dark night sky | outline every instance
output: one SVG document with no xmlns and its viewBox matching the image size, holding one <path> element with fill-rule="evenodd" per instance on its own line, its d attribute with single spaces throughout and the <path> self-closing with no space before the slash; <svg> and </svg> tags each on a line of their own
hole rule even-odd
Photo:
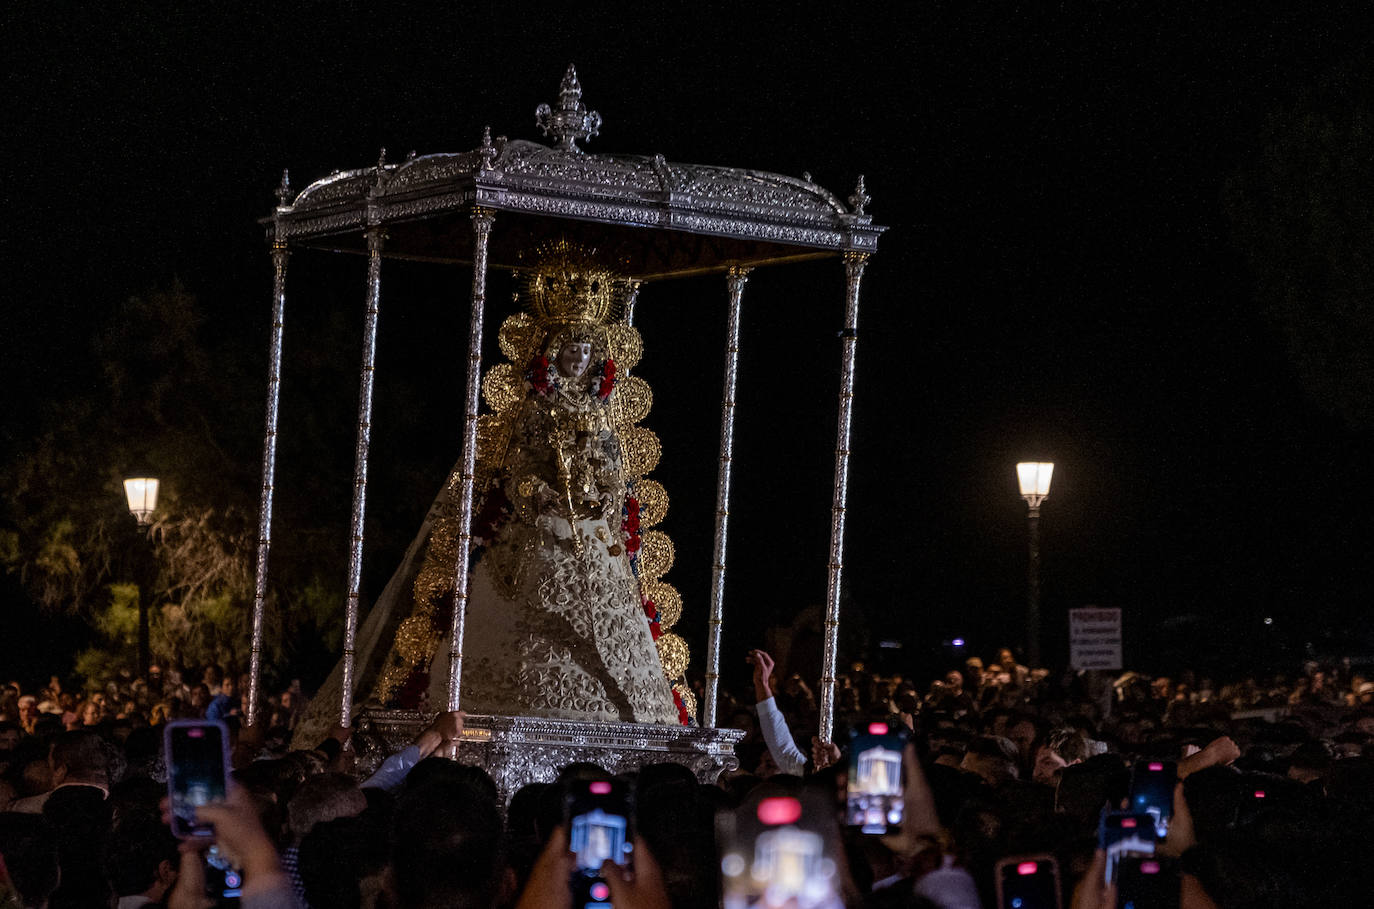
<svg viewBox="0 0 1374 909">
<path fill-rule="evenodd" d="M 1180 646 L 1248 649 L 1266 614 L 1296 643 L 1369 632 L 1371 437 L 1332 418 L 1301 384 L 1261 304 L 1221 202 L 1226 181 L 1252 155 L 1265 120 L 1340 60 L 1366 66 L 1372 20 L 1356 6 L 1255 13 L 1236 3 L 1166 18 L 1147 4 L 913 4 L 903 14 L 837 9 L 779 22 L 782 8 L 685 4 L 681 10 L 559 16 L 516 5 L 435 12 L 357 4 L 15 5 L 0 14 L 6 69 L 4 270 L 6 442 L 19 446 L 42 400 L 75 391 L 91 328 L 121 299 L 178 278 L 202 301 L 208 332 L 223 349 L 252 350 L 264 372 L 271 273 L 258 225 L 284 166 L 298 189 L 335 169 L 369 165 L 385 145 L 393 156 L 473 148 L 482 130 L 534 140 L 533 107 L 554 97 L 566 63 L 576 62 L 587 102 L 606 122 L 589 149 L 813 176 L 843 197 L 865 173 L 876 221 L 890 226 L 869 269 L 863 298 L 846 582 L 853 616 L 864 616 L 871 634 L 927 649 L 958 632 L 984 650 L 1017 638 L 1024 595 L 1025 523 L 1011 465 L 1037 454 L 1058 464 L 1042 523 L 1047 650 L 1057 652 L 1065 608 L 1095 603 L 1126 608 L 1129 657 L 1151 664 Z M 756 272 L 746 294 L 726 659 L 735 659 L 762 627 L 822 601 L 843 287 L 839 264 Z M 378 592 L 457 452 L 466 275 L 391 265 L 384 275 L 374 485 L 367 588 Z M 688 600 L 682 631 L 700 640 L 706 607 L 724 312 L 721 279 L 648 287 L 639 312 L 657 404 L 648 424 L 662 435 L 678 562 L 670 576 Z M 362 321 L 362 263 L 308 252 L 293 258 L 288 304 L 286 410 L 310 406 L 302 361 L 327 364 L 347 386 L 330 455 L 292 447 L 284 421 L 283 487 L 295 470 L 337 472 L 341 550 L 345 545 L 355 350 L 312 347 L 314 320 Z M 255 496 L 258 440 L 252 433 L 229 442 L 246 453 L 240 482 Z M 399 462 L 433 473 L 424 493 L 393 476 Z M 260 401 L 266 379 L 256 375 L 241 392 Z"/>
</svg>

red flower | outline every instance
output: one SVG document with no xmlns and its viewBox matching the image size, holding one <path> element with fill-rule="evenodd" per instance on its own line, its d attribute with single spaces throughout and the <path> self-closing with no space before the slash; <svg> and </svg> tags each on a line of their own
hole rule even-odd
<svg viewBox="0 0 1374 909">
<path fill-rule="evenodd" d="M 675 706 L 677 707 L 680 724 L 684 726 L 690 725 L 689 717 L 684 703 L 679 693 L 674 689 L 673 696 Z"/>
<path fill-rule="evenodd" d="M 649 626 L 652 638 L 655 642 L 660 638 L 663 632 L 660 623 L 656 620 L 651 621 Z"/>
<path fill-rule="evenodd" d="M 612 359 L 608 358 L 605 363 L 600 384 L 598 391 L 598 397 L 603 400 L 608 398 L 615 386 L 616 368 Z"/>
<path fill-rule="evenodd" d="M 526 372 L 526 379 L 535 391 L 542 395 L 547 395 L 551 389 L 551 385 L 549 377 L 550 365 L 548 358 L 542 354 L 532 360 Z"/>
<path fill-rule="evenodd" d="M 627 553 L 630 557 L 634 557 L 638 552 L 641 546 L 641 537 L 637 534 L 627 534 L 625 544 Z"/>
<path fill-rule="evenodd" d="M 645 597 L 642 601 L 642 607 L 646 616 L 650 622 L 658 622 L 658 611 L 655 603 Z"/>
</svg>

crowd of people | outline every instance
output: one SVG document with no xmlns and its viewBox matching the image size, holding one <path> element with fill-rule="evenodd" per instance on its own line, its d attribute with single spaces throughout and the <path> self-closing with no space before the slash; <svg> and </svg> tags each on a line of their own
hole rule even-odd
<svg viewBox="0 0 1374 909">
<path fill-rule="evenodd" d="M 739 766 L 708 785 L 677 764 L 651 764 L 621 778 L 633 788 L 636 838 L 632 871 L 604 868 L 610 903 L 619 909 L 721 906 L 722 859 L 718 818 L 781 798 L 835 806 L 805 820 L 833 829 L 835 897 L 811 905 L 995 907 L 995 868 L 1009 855 L 1053 858 L 1065 906 L 1115 907 L 1097 837 L 1101 811 L 1122 806 L 1135 760 L 1176 762 L 1178 777 L 1169 832 L 1158 851 L 1177 860 L 1179 905 L 1234 907 L 1362 905 L 1374 888 L 1374 872 L 1363 851 L 1374 838 L 1374 684 L 1346 664 L 1305 666 L 1291 678 L 1241 679 L 1219 684 L 1205 678 L 1062 672 L 1026 668 L 1006 649 L 985 665 L 975 657 L 925 686 L 855 666 L 837 678 L 834 743 L 818 739 L 818 698 L 800 675 L 779 673 L 768 653 L 752 650 L 753 690 L 722 695 L 721 724 L 740 727 Z M 357 772 L 347 729 L 337 729 L 313 748 L 290 750 L 290 731 L 304 701 L 298 684 L 264 698 L 255 726 L 240 728 L 246 678 L 212 668 L 150 672 L 149 680 L 122 678 L 71 690 L 58 678 L 31 692 L 12 682 L 0 690 L 0 907 L 204 907 L 228 885 L 218 866 L 241 878 L 241 905 L 256 907 L 571 907 L 569 835 L 564 810 L 569 789 L 611 775 L 588 764 L 560 768 L 554 782 L 528 784 L 505 806 L 486 771 L 442 757 L 461 730 L 461 714 L 440 714 L 420 736 L 370 775 Z M 224 719 L 233 732 L 234 784 L 227 799 L 198 810 L 216 835 L 179 842 L 166 827 L 166 771 L 161 725 L 170 718 Z M 875 722 L 908 731 L 903 821 L 880 836 L 841 826 L 848 730 Z"/>
</svg>

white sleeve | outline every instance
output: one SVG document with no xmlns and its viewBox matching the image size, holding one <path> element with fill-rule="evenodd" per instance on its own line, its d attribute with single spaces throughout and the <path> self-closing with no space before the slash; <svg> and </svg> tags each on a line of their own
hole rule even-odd
<svg viewBox="0 0 1374 909">
<path fill-rule="evenodd" d="M 394 791 L 403 783 L 408 773 L 420 760 L 420 749 L 412 743 L 386 759 L 373 775 L 363 782 L 360 788 L 380 788 L 389 792 Z"/>
<path fill-rule="evenodd" d="M 797 776 L 802 776 L 807 757 L 796 746 L 783 716 L 777 707 L 773 696 L 756 704 L 760 729 L 774 762 L 782 773 Z"/>
</svg>

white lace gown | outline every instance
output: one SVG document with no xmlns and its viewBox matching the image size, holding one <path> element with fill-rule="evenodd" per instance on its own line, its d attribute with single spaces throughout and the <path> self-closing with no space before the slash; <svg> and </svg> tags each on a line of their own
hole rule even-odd
<svg viewBox="0 0 1374 909">
<path fill-rule="evenodd" d="M 500 484 L 513 510 L 476 563 L 471 581 L 465 631 L 462 685 L 464 709 L 474 713 L 546 717 L 599 722 L 678 723 L 677 711 L 642 607 L 639 583 L 631 568 L 619 520 L 626 490 L 620 476 L 620 452 L 601 403 L 586 387 L 561 388 L 548 398 L 532 393 L 515 421 Z M 441 659 L 431 665 L 429 703 L 444 703 L 447 681 Z M 447 655 L 447 637 L 436 650 Z"/>
</svg>

